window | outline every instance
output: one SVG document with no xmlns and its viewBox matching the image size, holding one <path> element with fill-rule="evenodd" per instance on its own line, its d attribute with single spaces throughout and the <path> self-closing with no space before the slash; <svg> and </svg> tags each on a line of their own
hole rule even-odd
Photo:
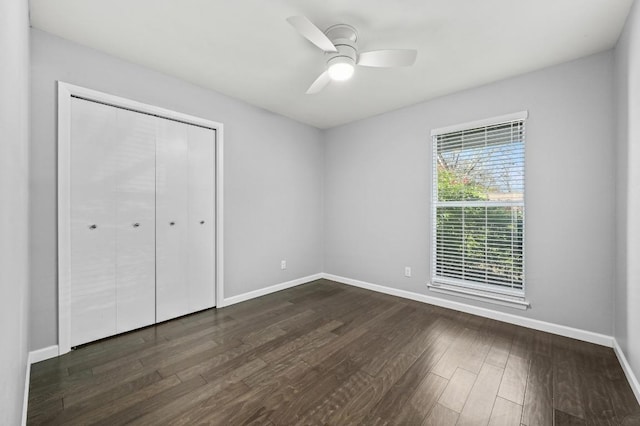
<svg viewBox="0 0 640 426">
<path fill-rule="evenodd" d="M 524 271 L 524 231 L 525 209 L 524 195 L 525 141 L 526 112 L 489 120 L 432 131 L 433 144 L 432 237 L 432 289 L 437 291 L 452 292 L 521 308 L 528 307 L 524 299 L 525 278 Z"/>
</svg>

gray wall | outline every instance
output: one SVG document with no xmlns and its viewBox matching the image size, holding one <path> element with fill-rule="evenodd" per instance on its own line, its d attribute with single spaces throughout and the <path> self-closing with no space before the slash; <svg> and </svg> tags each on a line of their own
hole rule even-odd
<svg viewBox="0 0 640 426">
<path fill-rule="evenodd" d="M 19 425 L 21 420 L 28 347 L 28 299 L 29 291 L 28 268 L 28 193 L 29 101 L 29 35 L 28 2 L 24 0 L 0 0 L 0 237 L 0 342 L 0 425 Z"/>
<path fill-rule="evenodd" d="M 640 264 L 640 176 L 640 95 L 640 4 L 636 1 L 631 11 L 615 52 L 616 83 L 617 147 L 617 223 L 615 306 L 614 334 L 636 376 L 640 377 Z"/>
<path fill-rule="evenodd" d="M 527 296 L 532 308 L 526 312 L 457 298 L 466 303 L 608 335 L 612 335 L 615 228 L 615 181 L 614 174 L 615 154 L 613 100 L 613 57 L 610 51 L 562 65 L 444 97 L 326 131 L 325 140 L 325 272 L 336 275 L 437 297 L 441 296 L 427 290 L 426 284 L 430 279 L 430 129 L 528 109 L 526 157 L 526 242 Z M 404 265 L 413 267 L 413 278 L 403 277 Z"/>
<path fill-rule="evenodd" d="M 59 80 L 224 123 L 225 141 L 224 257 L 225 296 L 229 297 L 322 271 L 322 246 L 321 233 L 322 207 L 321 196 L 323 152 L 321 131 L 216 93 L 64 40 L 38 30 L 31 30 L 32 131 L 31 174 L 31 257 L 32 290 L 31 311 L 32 326 L 31 349 L 57 344 L 56 156 L 56 91 L 55 80 Z M 280 270 L 280 259 L 287 259 L 288 270 Z"/>
</svg>

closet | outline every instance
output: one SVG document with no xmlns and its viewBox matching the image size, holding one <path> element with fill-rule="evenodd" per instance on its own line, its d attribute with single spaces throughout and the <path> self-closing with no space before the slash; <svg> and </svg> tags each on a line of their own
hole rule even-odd
<svg viewBox="0 0 640 426">
<path fill-rule="evenodd" d="M 69 195 L 69 344 L 75 346 L 215 306 L 215 180 L 216 130 L 79 98 L 73 96 L 70 101 Z"/>
</svg>

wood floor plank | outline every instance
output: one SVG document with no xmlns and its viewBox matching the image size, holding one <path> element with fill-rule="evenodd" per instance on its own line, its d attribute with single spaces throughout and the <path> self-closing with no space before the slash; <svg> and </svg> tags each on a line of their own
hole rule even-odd
<svg viewBox="0 0 640 426">
<path fill-rule="evenodd" d="M 180 383 L 150 397 L 145 399 L 137 404 L 134 404 L 96 421 L 94 425 L 107 426 L 121 424 L 128 424 L 134 420 L 148 413 L 155 413 L 174 401 L 180 399 L 186 395 L 199 394 L 202 388 L 206 385 L 206 381 L 200 377 L 193 378 L 195 379 Z"/>
<path fill-rule="evenodd" d="M 300 410 L 300 407 L 309 403 L 305 397 L 313 398 L 315 395 L 316 384 L 325 378 L 325 373 L 316 367 L 303 369 L 297 374 L 292 377 L 284 384 L 279 386 L 277 391 L 270 393 L 264 406 L 269 413 L 269 419 L 276 424 L 285 424 L 289 421 L 294 421 Z M 318 391 L 325 392 L 327 387 L 320 387 Z M 323 384 L 325 386 L 329 383 L 326 379 Z M 307 367 L 306 363 L 301 363 Z"/>
<path fill-rule="evenodd" d="M 38 389 L 30 398 L 30 402 L 36 404 L 41 402 L 45 402 L 49 399 L 56 399 L 65 397 L 75 399 L 79 399 L 84 398 L 88 395 L 94 395 L 103 389 L 110 388 L 119 384 L 123 381 L 134 379 L 148 373 L 139 361 L 135 361 L 124 366 L 117 370 L 98 375 L 92 374 L 91 369 L 85 369 L 68 377 L 65 381 L 57 383 L 53 383 Z"/>
<path fill-rule="evenodd" d="M 445 378 L 449 380 L 460 365 L 461 361 L 465 359 L 477 335 L 477 331 L 466 328 L 462 332 L 452 344 L 444 355 L 433 369 L 433 373 Z"/>
<path fill-rule="evenodd" d="M 146 400 L 181 384 L 181 382 L 175 375 L 161 380 L 140 389 L 133 393 L 121 397 L 108 402 L 102 400 L 98 407 L 70 416 L 65 416 L 64 423 L 70 425 L 83 425 L 90 424 L 115 415 L 120 412 L 135 406 L 135 405 L 144 403 Z"/>
<path fill-rule="evenodd" d="M 236 340 L 231 340 L 222 344 L 223 348 L 227 343 L 232 345 L 231 349 L 223 350 L 219 347 L 214 348 L 210 350 L 194 352 L 194 351 L 185 352 L 188 358 L 180 357 L 174 362 L 170 359 L 162 360 L 162 363 L 155 363 L 153 367 L 157 368 L 160 374 L 165 377 L 175 374 L 182 380 L 187 380 L 197 375 L 201 375 L 206 379 L 221 372 L 227 371 L 237 366 L 245 360 L 250 360 L 256 357 L 250 355 L 257 348 L 287 334 L 278 328 L 271 328 L 265 329 L 263 334 L 256 334 L 249 340 L 241 341 L 238 345 Z"/>
<path fill-rule="evenodd" d="M 315 324 L 318 320 L 318 313 L 310 309 L 306 309 L 298 314 L 294 315 L 290 318 L 286 320 L 281 321 L 277 323 L 277 327 L 283 330 L 288 333 L 300 329 L 307 329 L 309 324 Z"/>
<path fill-rule="evenodd" d="M 551 334 L 542 332 L 535 330 L 529 330 L 531 338 L 531 351 L 535 354 L 542 355 L 546 357 L 551 358 L 552 356 L 554 343 L 555 341 L 555 336 Z M 587 343 L 588 346 L 591 345 Z M 575 342 L 575 340 L 571 339 Z"/>
<path fill-rule="evenodd" d="M 173 375 L 178 375 L 184 381 L 199 375 L 203 372 L 209 370 L 209 363 L 213 366 L 217 366 L 251 349 L 250 345 L 244 344 L 240 341 L 228 341 L 214 348 L 199 352 L 195 352 L 186 347 L 185 350 L 179 358 L 166 359 L 160 359 L 147 367 L 154 368 L 164 377 L 169 377 Z"/>
<path fill-rule="evenodd" d="M 640 408 L 612 349 L 471 315 L 325 280 L 320 280 L 221 309 L 210 309 L 76 348 L 66 355 L 32 365 L 27 424 L 102 425 L 138 424 L 142 425 L 243 424 L 275 426 L 301 424 L 336 425 L 364 425 L 393 424 L 414 425 L 491 424 L 554 425 L 571 424 L 619 424 L 640 414 Z"/>
<path fill-rule="evenodd" d="M 640 421 L 640 405 L 635 404 L 635 399 L 628 381 L 624 378 L 605 381 L 605 385 L 607 386 L 607 393 L 610 397 L 612 406 L 615 413 L 615 422 L 622 423 L 624 419 L 635 414 L 638 415 Z"/>
<path fill-rule="evenodd" d="M 531 359 L 523 408 L 523 414 L 522 423 L 527 426 L 551 425 L 553 421 L 553 367 L 552 362 L 549 357 L 537 354 L 533 354 Z"/>
<path fill-rule="evenodd" d="M 28 417 L 28 424 L 34 425 L 47 424 L 51 418 L 59 417 L 64 408 L 63 404 L 62 397 L 54 399 L 50 399 L 44 402 L 36 403 L 29 402 Z"/>
<path fill-rule="evenodd" d="M 462 410 L 469 394 L 476 380 L 477 375 L 466 370 L 458 368 L 454 373 L 443 393 L 438 401 L 441 405 L 454 411 L 460 413 Z"/>
<path fill-rule="evenodd" d="M 318 350 L 302 358 L 310 365 L 314 366 L 318 364 L 351 342 L 359 338 L 363 335 L 368 332 L 369 328 L 384 321 L 400 309 L 402 309 L 402 306 L 392 306 L 385 311 L 371 318 L 359 327 L 352 329 L 338 337 L 329 344 L 324 346 Z"/>
<path fill-rule="evenodd" d="M 399 351 L 413 356 L 420 357 L 425 350 L 430 347 L 431 342 L 439 339 L 445 342 L 449 341 L 446 338 L 440 339 L 444 332 L 454 334 L 456 333 L 454 325 L 449 320 L 436 317 L 430 316 L 426 318 L 423 318 L 421 323 L 418 323 L 419 327 L 419 332 L 415 335 L 403 346 L 398 349 Z"/>
<path fill-rule="evenodd" d="M 153 358 L 161 358 L 184 351 L 184 347 L 188 347 L 194 342 L 198 342 L 204 340 L 213 347 L 218 345 L 210 337 L 216 333 L 218 329 L 216 327 L 213 327 L 193 332 L 186 332 L 179 338 L 158 343 L 132 353 L 126 356 L 121 356 L 110 361 L 95 364 L 90 370 L 95 374 L 101 374 L 120 367 L 130 362 L 138 360 L 144 365 L 152 363 Z"/>
<path fill-rule="evenodd" d="M 367 416 L 363 422 L 373 422 L 377 419 L 391 419 L 397 417 L 403 406 L 409 399 L 424 377 L 428 375 L 446 353 L 451 343 L 445 339 L 437 339 L 429 343 L 431 344 L 423 353 L 397 381 L 393 385 L 384 395 Z"/>
<path fill-rule="evenodd" d="M 582 384 L 579 390 L 582 397 L 582 401 L 584 406 L 584 417 L 588 424 L 614 424 L 615 414 L 611 400 L 608 394 L 608 389 L 605 383 L 606 379 L 601 374 L 593 372 L 586 373 L 584 371 L 580 376 Z"/>
<path fill-rule="evenodd" d="M 439 404 L 436 404 L 422 424 L 422 426 L 455 426 L 459 417 L 459 413 L 443 406 Z"/>
<path fill-rule="evenodd" d="M 504 370 L 490 364 L 484 364 L 481 369 L 462 410 L 458 421 L 458 425 L 486 425 L 489 421 L 494 403 L 496 398 Z"/>
<path fill-rule="evenodd" d="M 72 376 L 68 376 L 60 380 L 47 382 L 39 385 L 31 383 L 30 387 L 29 400 L 29 405 L 38 405 L 47 403 L 50 400 L 62 399 L 63 396 L 66 389 L 70 389 L 75 386 L 77 387 L 90 386 L 95 384 L 95 377 L 89 368 Z M 141 369 L 142 365 L 138 362 L 131 364 L 136 369 Z"/>
<path fill-rule="evenodd" d="M 235 304 L 230 306 L 224 307 L 220 309 L 221 312 L 237 320 L 240 326 L 244 325 L 248 321 L 253 322 L 260 321 L 273 315 L 273 311 L 277 313 L 284 309 L 293 307 L 295 304 L 286 300 L 281 300 L 274 298 L 268 298 L 273 299 L 271 303 L 265 304 L 265 299 L 258 298 L 250 300 L 244 303 Z"/>
<path fill-rule="evenodd" d="M 287 416 L 289 407 L 299 394 L 298 388 L 305 388 L 309 386 L 313 386 L 313 382 L 320 377 L 318 370 L 310 367 L 302 361 L 296 361 L 284 369 L 281 374 L 275 375 L 253 386 L 250 392 L 234 403 L 225 408 L 227 415 L 210 413 L 210 416 L 214 417 L 220 421 L 226 421 L 230 417 L 236 416 L 241 409 L 246 422 L 258 422 L 267 419 L 278 425 L 282 423 L 276 418 L 281 417 L 285 420 L 294 416 Z"/>
<path fill-rule="evenodd" d="M 52 415 L 46 420 L 46 424 L 67 424 L 84 414 L 111 402 L 119 399 L 128 397 L 137 391 L 153 385 L 162 379 L 157 372 L 152 372 L 142 376 L 136 377 L 116 385 L 107 388 L 97 387 L 92 388 L 90 393 L 83 395 L 81 399 L 74 395 L 63 398 L 63 402 L 64 410 Z"/>
<path fill-rule="evenodd" d="M 303 305 L 306 303 L 315 305 L 322 302 L 324 298 L 325 299 L 334 297 L 341 298 L 342 294 L 348 290 L 344 287 L 328 286 L 324 286 L 322 289 L 305 294 L 295 294 L 288 299 L 291 303 L 299 305 Z"/>
<path fill-rule="evenodd" d="M 489 426 L 511 426 L 520 424 L 522 415 L 522 406 L 505 399 L 497 397 L 494 404 L 489 422 Z"/>
<path fill-rule="evenodd" d="M 53 363 L 49 361 L 60 359 L 58 357 L 47 360 L 31 365 L 30 380 L 30 386 L 37 387 L 45 386 L 52 383 L 58 383 L 67 379 L 69 375 L 67 367 L 62 367 L 59 362 Z M 43 366 L 40 364 L 46 364 Z"/>
<path fill-rule="evenodd" d="M 371 385 L 372 377 L 359 369 L 329 394 L 301 416 L 296 420 L 300 424 L 327 424 L 329 419 L 333 415 L 353 398 Z"/>
<path fill-rule="evenodd" d="M 485 360 L 493 342 L 493 336 L 486 330 L 479 330 L 476 335 L 467 351 L 463 353 L 458 362 L 458 367 L 462 368 L 477 374 L 479 373 L 485 362 Z"/>
<path fill-rule="evenodd" d="M 448 380 L 429 372 L 415 390 L 413 394 L 403 406 L 399 414 L 393 421 L 399 424 L 414 425 L 422 424 L 428 414 L 435 405 L 447 385 Z"/>
<path fill-rule="evenodd" d="M 487 355 L 485 362 L 501 368 L 505 368 L 507 363 L 510 352 L 512 342 L 511 338 L 500 337 L 496 337 Z"/>
<path fill-rule="evenodd" d="M 367 310 L 372 312 L 377 310 L 381 307 L 390 306 L 391 304 L 372 298 L 365 297 L 361 298 L 356 296 L 352 289 L 344 289 L 344 291 L 329 298 L 321 300 L 314 300 L 311 297 L 309 307 L 325 316 L 341 320 L 341 322 L 347 323 L 360 316 L 363 311 Z"/>
<path fill-rule="evenodd" d="M 556 409 L 554 412 L 554 426 L 586 426 L 586 421 L 582 419 Z"/>
<path fill-rule="evenodd" d="M 70 361 L 68 366 L 69 376 L 87 369 L 92 369 L 94 366 L 102 364 L 132 353 L 136 353 L 143 348 L 154 346 L 157 342 L 153 341 L 147 341 L 141 338 L 136 340 L 126 341 L 119 340 L 113 342 L 113 346 L 109 347 L 105 347 L 103 342 L 99 342 L 101 349 L 94 352 L 90 352 L 91 347 L 85 347 L 77 349 L 71 352 L 86 353 L 86 356 L 82 358 L 77 357 L 74 361 Z M 113 339 L 122 339 L 122 337 L 117 337 Z"/>
<path fill-rule="evenodd" d="M 66 394 L 63 398 L 63 402 L 65 411 L 77 405 L 81 404 L 85 407 L 90 407 L 98 401 L 109 401 L 128 394 L 158 381 L 163 378 L 155 371 L 151 372 L 132 376 L 122 381 L 112 382 L 107 385 L 96 386 L 72 393 Z"/>
<path fill-rule="evenodd" d="M 280 322 L 286 322 L 293 316 L 306 310 L 291 304 L 285 304 L 277 309 L 270 309 L 261 315 L 254 316 L 251 320 L 245 319 L 238 321 L 238 325 L 221 331 L 215 338 L 217 342 L 222 344 L 230 340 L 240 340 L 244 337 L 261 329 L 266 329 L 271 326 L 276 326 Z"/>
<path fill-rule="evenodd" d="M 162 351 L 152 353 L 148 355 L 142 354 L 138 359 L 145 367 L 150 366 L 158 368 L 162 365 L 171 364 L 183 359 L 186 353 L 200 353 L 217 347 L 219 344 L 211 339 L 204 338 L 197 341 L 186 343 L 171 347 L 164 347 Z M 93 371 L 105 371 L 105 365 L 102 365 Z M 188 347 L 188 351 L 184 350 Z M 109 370 L 111 366 L 107 367 Z"/>
<path fill-rule="evenodd" d="M 530 363 L 529 359 L 526 359 L 514 354 L 510 354 L 508 358 L 503 377 L 499 390 L 498 395 L 502 398 L 509 400 L 519 405 L 523 405 Z"/>
<path fill-rule="evenodd" d="M 239 326 L 239 322 L 229 315 L 219 313 L 216 315 L 210 314 L 211 310 L 207 310 L 202 313 L 194 315 L 195 319 L 189 321 L 185 320 L 180 321 L 176 320 L 163 323 L 157 326 L 157 338 L 169 341 L 174 341 L 178 339 L 184 339 L 185 337 L 194 336 L 201 332 L 215 332 L 228 329 Z"/>
<path fill-rule="evenodd" d="M 191 404 L 188 409 L 182 411 L 178 416 L 170 415 L 170 417 L 163 420 L 158 420 L 160 423 L 175 426 L 181 425 L 206 424 L 214 424 L 214 420 L 221 418 L 224 414 L 224 410 L 233 405 L 241 398 L 249 394 L 250 390 L 243 382 L 236 382 L 225 386 L 222 390 L 207 392 L 205 397 L 196 404 Z M 142 424 L 152 424 L 150 423 L 139 423 Z"/>
<path fill-rule="evenodd" d="M 371 359 L 372 354 L 381 347 L 382 343 L 374 333 L 363 336 L 357 340 L 348 344 L 315 367 L 319 374 L 319 379 L 314 381 L 312 385 L 312 392 L 309 392 L 308 382 L 301 386 L 299 382 L 293 386 L 301 396 L 290 404 L 287 410 L 287 418 L 301 418 L 316 405 L 338 388 L 348 381 L 349 377 Z M 285 421 L 285 418 L 271 417 L 276 423 Z"/>
<path fill-rule="evenodd" d="M 554 351 L 553 368 L 553 389 L 554 399 L 553 404 L 555 409 L 579 418 L 585 419 L 585 412 L 582 397 L 580 390 L 580 375 L 572 352 L 562 348 L 556 348 Z"/>
<path fill-rule="evenodd" d="M 342 323 L 338 321 L 333 320 L 324 324 L 308 333 L 289 341 L 286 343 L 276 348 L 261 355 L 261 358 L 268 363 L 276 362 L 283 357 L 292 352 L 294 352 L 308 345 L 321 336 L 334 330 L 342 325 Z"/>
<path fill-rule="evenodd" d="M 401 353 L 389 361 L 382 370 L 372 381 L 369 388 L 364 391 L 347 402 L 342 409 L 338 409 L 331 417 L 328 422 L 330 424 L 357 424 L 368 415 L 370 411 L 408 370 L 415 362 L 417 358 L 406 354 Z"/>
<path fill-rule="evenodd" d="M 242 381 L 243 378 L 265 367 L 264 361 L 256 359 L 237 368 L 215 379 L 200 387 L 197 393 L 191 393 L 170 402 L 161 408 L 137 418 L 132 424 L 145 425 L 157 424 L 169 421 L 179 416 L 192 410 L 194 406 L 202 403 L 207 404 L 208 401 L 215 397 L 219 399 L 219 394 L 223 393 L 227 395 L 232 394 L 235 396 L 240 395 L 250 390 Z M 229 390 L 233 388 L 233 392 Z"/>
<path fill-rule="evenodd" d="M 241 380 L 249 387 L 248 391 L 226 404 L 220 404 L 220 400 L 208 401 L 205 405 L 189 410 L 189 413 L 176 420 L 177 424 L 210 423 L 230 421 L 233 416 L 240 416 L 248 422 L 269 422 L 267 418 L 273 411 L 288 401 L 288 385 L 301 378 L 313 376 L 311 369 L 307 364 L 294 358 L 290 358 L 288 363 L 279 363 L 270 373 L 265 369 L 259 369 Z M 240 422 L 240 419 L 236 417 L 234 421 Z"/>
<path fill-rule="evenodd" d="M 430 342 L 434 341 L 443 330 L 436 321 L 429 322 L 419 318 L 418 316 L 412 315 L 407 318 L 407 322 L 399 323 L 398 332 L 393 333 L 385 332 L 384 336 L 380 336 L 384 343 L 378 347 L 375 351 L 367 354 L 370 359 L 367 363 L 362 366 L 363 371 L 372 376 L 376 376 L 390 359 L 397 355 L 398 352 L 407 354 L 418 358 L 429 346 Z M 378 334 L 379 329 L 374 332 Z"/>
<path fill-rule="evenodd" d="M 389 315 L 389 313 L 384 313 L 390 309 L 400 309 L 407 304 L 400 302 L 386 303 L 380 300 L 374 299 L 368 304 L 360 306 L 356 309 L 347 305 L 345 310 L 338 316 L 334 318 L 344 323 L 343 325 L 335 330 L 334 333 L 341 335 L 353 329 L 363 326 L 371 328 L 370 319 L 382 314 Z M 381 324 L 379 320 L 377 324 Z"/>
</svg>

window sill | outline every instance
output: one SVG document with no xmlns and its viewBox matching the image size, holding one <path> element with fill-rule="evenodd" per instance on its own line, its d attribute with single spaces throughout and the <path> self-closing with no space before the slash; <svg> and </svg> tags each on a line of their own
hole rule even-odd
<svg viewBox="0 0 640 426">
<path fill-rule="evenodd" d="M 430 291 L 438 293 L 456 296 L 476 300 L 523 310 L 530 308 L 530 303 L 523 298 L 489 293 L 446 284 L 437 283 L 435 284 L 429 283 L 427 285 Z"/>
</svg>

